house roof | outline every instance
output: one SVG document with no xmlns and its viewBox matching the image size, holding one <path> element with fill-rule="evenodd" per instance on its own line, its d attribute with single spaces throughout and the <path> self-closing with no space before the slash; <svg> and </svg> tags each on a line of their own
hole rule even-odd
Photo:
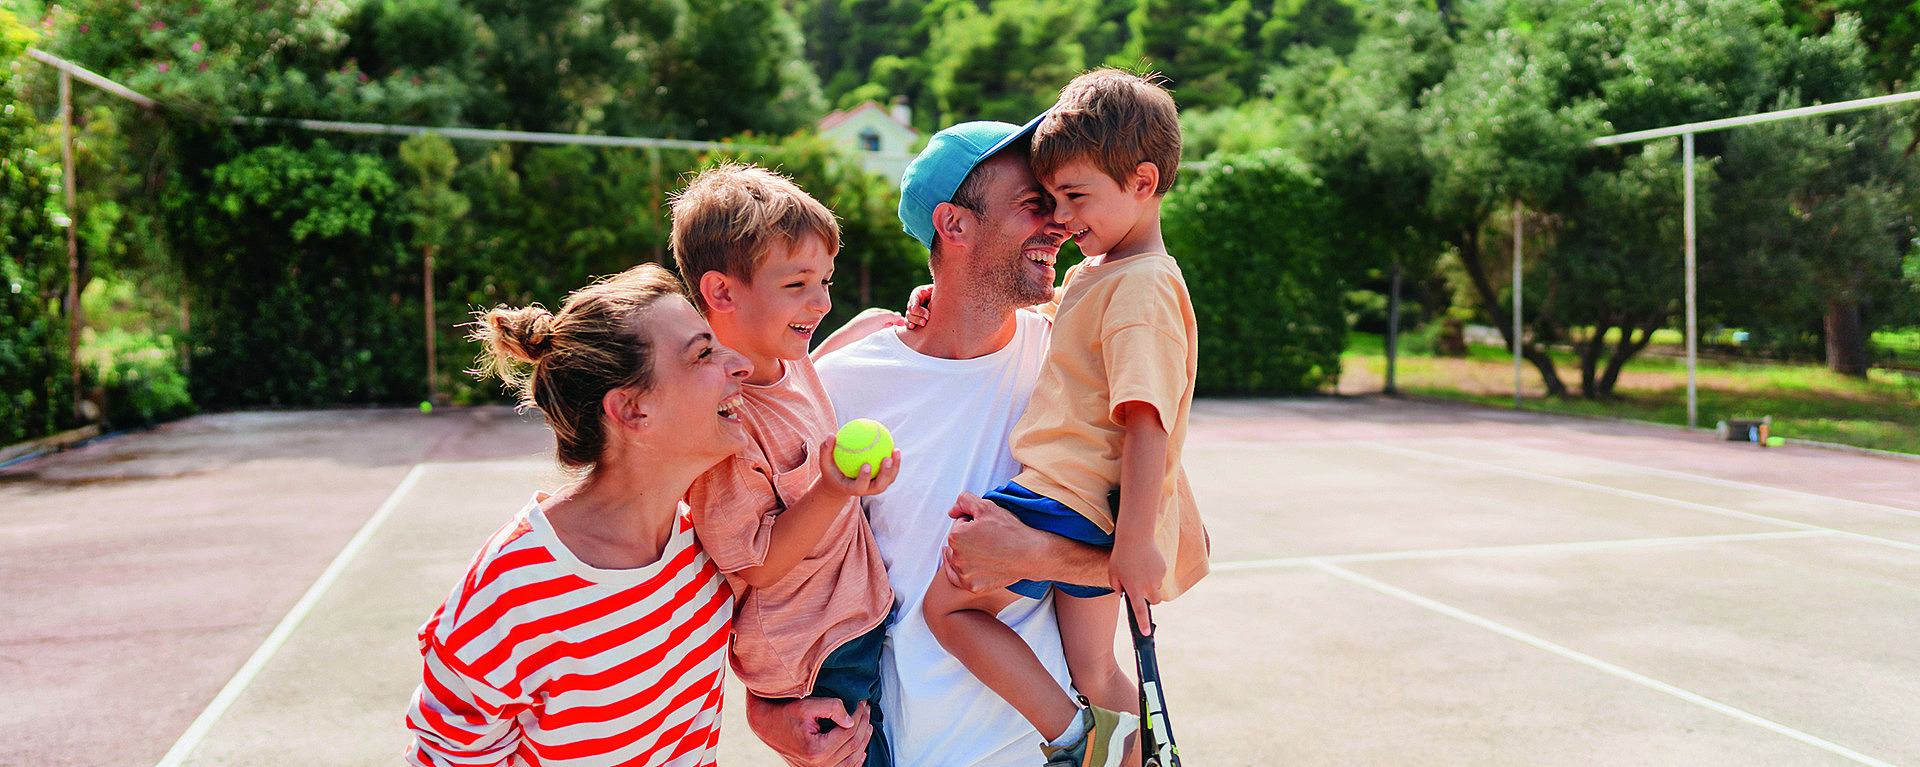
<svg viewBox="0 0 1920 767">
<path fill-rule="evenodd" d="M 822 132 L 828 131 L 847 121 L 860 113 L 871 110 L 913 134 L 918 135 L 918 131 L 911 126 L 900 122 L 894 118 L 890 111 L 871 100 L 867 100 L 852 108 L 844 110 L 837 110 L 824 117 L 816 123 L 816 129 Z"/>
</svg>

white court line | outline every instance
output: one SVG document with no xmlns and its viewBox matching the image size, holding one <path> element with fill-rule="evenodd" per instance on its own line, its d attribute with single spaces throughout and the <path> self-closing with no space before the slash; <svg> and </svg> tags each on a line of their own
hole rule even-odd
<svg viewBox="0 0 1920 767">
<path fill-rule="evenodd" d="M 420 478 L 428 464 L 416 464 L 388 497 L 242 667 L 160 761 L 157 767 L 178 767 L 189 755 L 289 637 Z"/>
<path fill-rule="evenodd" d="M 1386 552 L 1337 555 L 1326 555 L 1215 563 L 1210 566 L 1211 572 L 1225 572 L 1304 566 L 1325 563 L 1371 562 L 1453 557 L 1641 547 L 1697 543 L 1711 543 L 1799 538 L 1836 535 L 1830 530 L 1801 530 L 1780 532 L 1574 542 Z"/>
<path fill-rule="evenodd" d="M 1431 453 L 1373 442 L 1358 442 L 1383 451 L 1398 453 L 1432 461 L 1451 463 L 1572 487 L 1609 493 L 1626 497 L 1698 510 L 1720 515 L 1760 522 L 1801 530 L 1825 532 L 1857 540 L 1914 551 L 1920 551 L 1920 544 L 1910 543 L 1778 518 L 1594 483 L 1479 461 Z"/>
<path fill-rule="evenodd" d="M 1600 465 L 1621 468 L 1640 472 L 1739 489 L 1794 496 L 1808 499 L 1859 507 L 1871 510 L 1919 518 L 1920 511 L 1882 504 L 1835 497 L 1802 491 L 1645 466 L 1605 459 L 1560 452 L 1525 446 L 1494 442 L 1468 437 L 1442 438 L 1451 441 L 1461 441 L 1575 459 Z"/>
<path fill-rule="evenodd" d="M 1488 619 L 1369 578 L 1326 562 L 1312 562 L 1312 566 L 1330 574 L 1534 647 L 1748 723 L 1752 724 L 1862 764 L 1878 767 L 1895 767 L 1890 764 L 1787 726 L 1632 671 Z"/>
</svg>

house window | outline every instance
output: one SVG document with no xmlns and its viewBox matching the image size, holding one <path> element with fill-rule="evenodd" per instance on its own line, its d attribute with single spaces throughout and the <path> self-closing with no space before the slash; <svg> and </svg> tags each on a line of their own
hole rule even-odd
<svg viewBox="0 0 1920 767">
<path fill-rule="evenodd" d="M 858 136 L 860 149 L 864 151 L 877 152 L 880 150 L 880 135 L 874 130 L 869 128 L 861 131 Z"/>
</svg>

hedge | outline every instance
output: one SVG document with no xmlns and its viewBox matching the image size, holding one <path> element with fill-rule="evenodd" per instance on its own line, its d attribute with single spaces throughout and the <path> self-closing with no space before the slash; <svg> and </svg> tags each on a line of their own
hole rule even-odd
<svg viewBox="0 0 1920 767">
<path fill-rule="evenodd" d="M 1201 393 L 1239 395 L 1304 393 L 1321 390 L 1337 382 L 1345 339 L 1344 287 L 1334 264 L 1327 227 L 1335 212 L 1335 203 L 1305 163 L 1284 150 L 1269 150 L 1251 154 L 1215 155 L 1206 168 L 1184 175 L 1163 206 L 1163 230 L 1169 249 L 1181 263 L 1195 307 L 1200 337 L 1198 389 Z"/>
</svg>

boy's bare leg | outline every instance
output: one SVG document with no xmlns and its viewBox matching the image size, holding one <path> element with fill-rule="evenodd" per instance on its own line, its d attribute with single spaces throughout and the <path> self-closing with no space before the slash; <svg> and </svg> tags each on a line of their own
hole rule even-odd
<svg viewBox="0 0 1920 767">
<path fill-rule="evenodd" d="M 928 589 L 922 611 L 936 639 L 984 684 L 1015 708 L 1049 742 L 1064 732 L 1078 715 L 1079 707 L 1058 684 L 1021 637 L 997 618 L 998 612 L 1019 597 L 1003 588 L 975 595 L 952 585 L 944 578 L 936 577 Z M 1111 646 L 1112 634 L 1106 640 Z"/>
<path fill-rule="evenodd" d="M 1141 715 L 1138 686 L 1117 661 L 1114 649 L 1123 601 L 1118 593 L 1086 598 L 1070 597 L 1055 591 L 1055 608 L 1065 655 L 1075 688 L 1094 705 L 1111 710 Z M 1130 744 L 1126 764 L 1139 764 L 1139 742 L 1137 736 Z"/>
</svg>

